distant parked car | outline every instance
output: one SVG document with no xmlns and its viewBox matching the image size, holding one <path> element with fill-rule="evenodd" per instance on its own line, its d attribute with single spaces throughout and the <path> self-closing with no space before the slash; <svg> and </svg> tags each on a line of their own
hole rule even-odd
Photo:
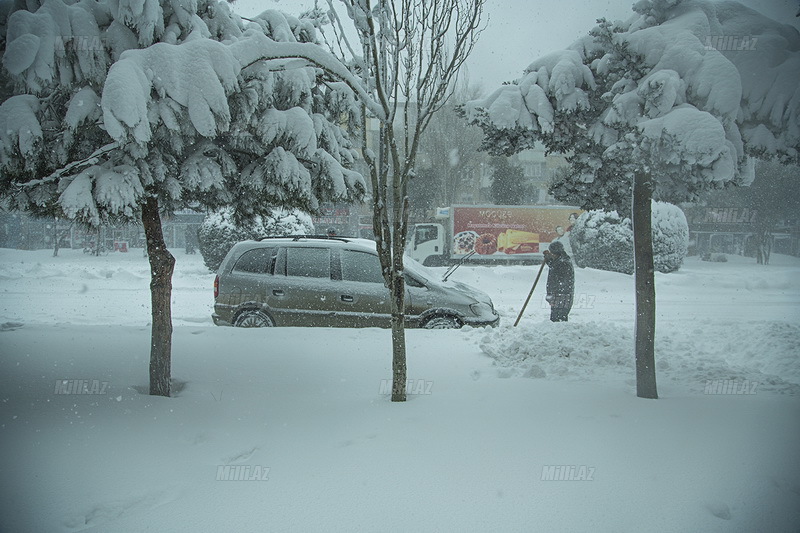
<svg viewBox="0 0 800 533">
<path fill-rule="evenodd" d="M 215 324 L 243 327 L 299 326 L 352 327 L 390 327 L 390 294 L 385 286 L 374 241 L 326 236 L 299 236 L 262 239 L 237 243 L 229 252 L 219 268 L 214 285 L 215 311 L 212 317 Z M 405 302 L 406 323 L 409 327 L 438 328 L 459 328 L 464 325 L 479 326 L 497 326 L 499 319 L 491 300 L 485 293 L 461 283 L 438 281 L 432 272 L 407 256 L 405 262 L 406 297 Z"/>
</svg>

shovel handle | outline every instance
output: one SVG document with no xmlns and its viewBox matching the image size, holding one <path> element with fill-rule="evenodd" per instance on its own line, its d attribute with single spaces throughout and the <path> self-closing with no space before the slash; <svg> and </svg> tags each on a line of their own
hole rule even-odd
<svg viewBox="0 0 800 533">
<path fill-rule="evenodd" d="M 545 261 L 543 260 L 532 287 L 518 316 L 513 326 L 516 327 L 520 321 L 521 318 L 531 298 L 535 288 L 538 282 L 543 271 L 545 265 Z"/>
</svg>

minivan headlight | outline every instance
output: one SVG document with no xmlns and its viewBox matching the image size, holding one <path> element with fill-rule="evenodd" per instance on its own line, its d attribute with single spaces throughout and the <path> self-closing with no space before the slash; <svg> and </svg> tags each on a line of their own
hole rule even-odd
<svg viewBox="0 0 800 533">
<path fill-rule="evenodd" d="M 473 314 L 477 316 L 493 316 L 493 307 L 485 303 L 478 302 L 470 305 L 470 308 Z"/>
</svg>

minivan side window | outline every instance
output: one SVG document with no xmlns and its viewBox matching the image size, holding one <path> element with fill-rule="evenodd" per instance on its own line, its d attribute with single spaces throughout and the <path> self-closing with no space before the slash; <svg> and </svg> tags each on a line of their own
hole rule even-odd
<svg viewBox="0 0 800 533">
<path fill-rule="evenodd" d="M 272 273 L 272 265 L 277 249 L 273 248 L 258 248 L 246 252 L 238 259 L 233 268 L 233 271 L 259 274 Z"/>
<path fill-rule="evenodd" d="M 383 284 L 384 282 L 378 257 L 372 254 L 365 252 L 344 249 L 341 252 L 341 276 L 343 281 L 351 281 L 377 283 Z"/>
<path fill-rule="evenodd" d="M 330 249 L 321 248 L 287 247 L 286 252 L 286 275 L 291 276 L 295 276 L 330 279 Z"/>
</svg>

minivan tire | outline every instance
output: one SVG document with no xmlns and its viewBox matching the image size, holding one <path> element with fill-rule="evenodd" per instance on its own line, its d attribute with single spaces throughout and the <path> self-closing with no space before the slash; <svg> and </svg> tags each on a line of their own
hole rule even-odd
<svg viewBox="0 0 800 533">
<path fill-rule="evenodd" d="M 275 324 L 272 318 L 266 313 L 260 310 L 245 310 L 238 315 L 234 322 L 235 327 L 255 328 L 256 327 L 274 327 Z"/>
<path fill-rule="evenodd" d="M 435 316 L 424 322 L 423 328 L 428 329 L 460 329 L 462 326 L 461 322 L 455 317 L 450 316 Z"/>
</svg>

